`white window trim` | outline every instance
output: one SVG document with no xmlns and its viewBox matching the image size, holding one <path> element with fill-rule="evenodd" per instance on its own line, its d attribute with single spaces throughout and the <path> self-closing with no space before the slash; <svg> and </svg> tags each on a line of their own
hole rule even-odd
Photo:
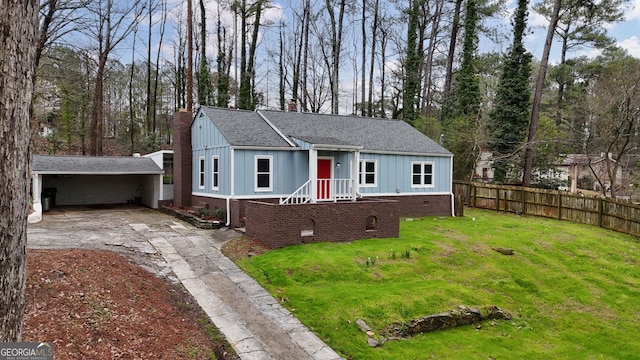
<svg viewBox="0 0 640 360">
<path fill-rule="evenodd" d="M 267 155 L 256 155 L 254 162 L 254 192 L 269 192 L 273 191 L 273 156 Z M 269 159 L 269 188 L 263 187 L 258 187 L 258 159 Z"/>
<path fill-rule="evenodd" d="M 220 165 L 219 156 L 217 155 L 213 155 L 215 156 L 212 156 L 211 164 L 212 172 L 212 190 L 216 191 L 219 190 L 220 174 Z M 217 159 L 218 165 L 218 170 L 216 173 L 214 163 L 216 162 Z M 216 186 L 215 182 L 216 174 L 217 174 L 218 181 L 218 185 Z"/>
<path fill-rule="evenodd" d="M 377 159 L 361 159 L 359 163 L 358 181 L 358 185 L 361 187 L 377 187 L 378 169 Z M 374 164 L 374 171 L 373 173 L 374 177 L 374 181 L 372 184 L 368 184 L 361 181 L 365 179 L 364 175 L 366 175 L 366 171 L 362 171 L 366 169 L 365 163 L 367 163 L 368 162 L 373 162 Z"/>
<path fill-rule="evenodd" d="M 410 174 L 411 188 L 431 188 L 435 187 L 434 182 L 435 184 L 435 166 L 433 161 L 412 161 L 411 163 Z M 413 181 L 414 172 L 413 171 L 414 165 L 418 165 L 418 163 L 421 167 L 421 184 L 414 184 Z M 431 165 L 432 169 L 431 174 L 431 184 L 423 184 L 424 176 L 424 169 L 425 165 Z"/>
<path fill-rule="evenodd" d="M 205 189 L 206 178 L 205 169 L 205 157 L 201 155 L 198 159 L 198 188 L 201 189 Z"/>
</svg>

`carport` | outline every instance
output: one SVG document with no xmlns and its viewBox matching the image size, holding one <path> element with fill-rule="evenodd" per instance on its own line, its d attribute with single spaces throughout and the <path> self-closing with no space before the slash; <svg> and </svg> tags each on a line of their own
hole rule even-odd
<svg viewBox="0 0 640 360">
<path fill-rule="evenodd" d="M 32 195 L 35 210 L 41 204 L 45 212 L 53 206 L 80 205 L 100 205 L 138 203 L 153 208 L 158 208 L 158 201 L 162 196 L 162 176 L 164 172 L 151 158 L 137 156 L 129 157 L 99 157 L 34 155 L 32 166 Z"/>
</svg>

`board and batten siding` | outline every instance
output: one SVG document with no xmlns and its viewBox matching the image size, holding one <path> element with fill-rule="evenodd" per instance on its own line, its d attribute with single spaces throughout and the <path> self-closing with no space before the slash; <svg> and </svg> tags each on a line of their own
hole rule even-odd
<svg viewBox="0 0 640 360">
<path fill-rule="evenodd" d="M 208 194 L 220 196 L 227 196 L 231 194 L 230 153 L 230 145 L 221 133 L 206 116 L 198 116 L 194 121 L 191 128 L 192 146 L 192 186 L 193 192 L 203 194 Z M 219 163 L 219 185 L 218 190 L 212 190 L 212 158 L 218 155 Z M 205 160 L 205 183 L 204 189 L 199 189 L 199 160 L 202 156 Z"/>
<path fill-rule="evenodd" d="M 432 193 L 437 194 L 448 194 L 452 192 L 451 157 L 439 156 L 424 156 L 410 155 L 370 153 L 362 152 L 360 155 L 360 161 L 369 160 L 376 160 L 376 169 L 377 183 L 375 187 L 366 187 L 362 186 L 358 189 L 361 194 L 371 196 L 375 195 L 412 194 L 417 194 L 421 193 L 426 194 Z M 433 162 L 433 187 L 412 187 L 412 162 Z"/>
<path fill-rule="evenodd" d="M 308 152 L 295 150 L 294 151 L 234 149 L 235 173 L 235 181 L 234 196 L 273 197 L 287 196 L 291 194 L 307 181 L 309 172 L 308 163 Z M 272 157 L 272 191 L 255 191 L 255 177 L 256 171 L 255 166 L 256 156 L 268 156 Z"/>
</svg>

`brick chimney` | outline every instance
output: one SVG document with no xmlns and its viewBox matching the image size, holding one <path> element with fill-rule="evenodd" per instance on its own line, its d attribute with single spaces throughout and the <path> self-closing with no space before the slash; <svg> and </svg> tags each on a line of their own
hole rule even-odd
<svg viewBox="0 0 640 360">
<path fill-rule="evenodd" d="M 191 206 L 192 182 L 192 156 L 191 133 L 192 113 L 184 109 L 181 109 L 173 115 L 173 135 L 174 139 L 173 143 L 174 153 L 174 194 L 173 202 L 174 206 L 183 207 L 187 207 Z"/>
<path fill-rule="evenodd" d="M 296 112 L 298 111 L 297 108 L 296 100 L 295 99 L 291 99 L 288 105 L 288 111 L 291 112 Z"/>
</svg>

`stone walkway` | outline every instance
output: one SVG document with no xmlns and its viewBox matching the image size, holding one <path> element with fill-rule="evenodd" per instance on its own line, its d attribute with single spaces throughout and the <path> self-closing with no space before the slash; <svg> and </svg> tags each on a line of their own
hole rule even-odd
<svg viewBox="0 0 640 360">
<path fill-rule="evenodd" d="M 113 250 L 135 259 L 137 263 L 158 274 L 180 282 L 192 295 L 231 344 L 242 359 L 268 359 L 287 360 L 310 359 L 325 360 L 340 359 L 339 355 L 312 333 L 285 309 L 254 280 L 247 275 L 219 251 L 223 243 L 238 236 L 234 230 L 201 230 L 162 213 L 139 207 L 126 207 L 110 209 L 63 209 L 45 213 L 42 222 L 28 225 L 28 248 L 85 248 Z"/>
</svg>

